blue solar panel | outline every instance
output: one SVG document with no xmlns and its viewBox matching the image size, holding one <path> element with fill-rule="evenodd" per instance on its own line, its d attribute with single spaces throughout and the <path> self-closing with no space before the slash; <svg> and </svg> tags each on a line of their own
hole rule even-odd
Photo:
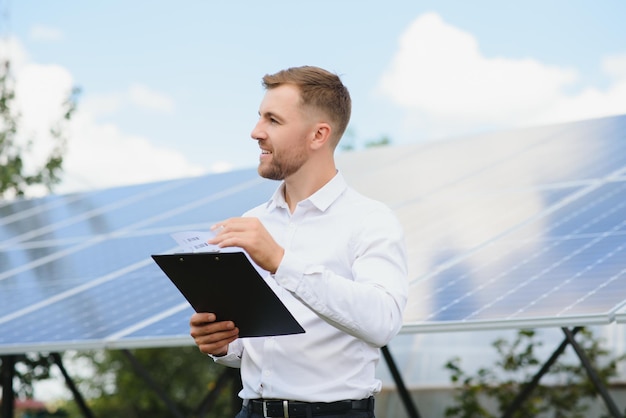
<svg viewBox="0 0 626 418">
<path fill-rule="evenodd" d="M 574 124 L 541 146 L 529 147 L 507 159 L 506 170 L 501 163 L 475 172 L 447 188 L 438 190 L 426 199 L 404 202 L 398 205 L 398 212 L 410 227 L 409 239 L 425 240 L 427 245 L 414 244 L 412 258 L 428 260 L 431 264 L 416 267 L 405 322 L 405 331 L 418 331 L 500 328 L 549 325 L 568 326 L 610 322 L 626 298 L 626 273 L 623 262 L 626 242 L 626 151 L 623 139 L 624 117 Z M 425 228 L 422 212 L 434 219 Z M 558 154 L 547 154 L 549 148 L 565 151 Z"/>
<path fill-rule="evenodd" d="M 176 249 L 169 233 L 188 227 L 208 228 L 216 220 L 241 214 L 245 208 L 261 203 L 277 187 L 277 183 L 259 179 L 255 169 L 237 172 L 88 193 L 67 197 L 64 204 L 48 204 L 41 200 L 43 206 L 32 212 L 35 222 L 27 216 L 15 217 L 4 222 L 3 231 L 9 235 L 13 227 L 18 233 L 9 236 L 0 246 L 0 345 L 3 351 L 50 349 L 54 347 L 98 347 L 111 338 L 120 338 L 141 324 L 150 325 L 150 318 L 161 318 L 174 306 L 188 310 L 184 299 L 153 262 L 149 255 Z M 15 214 L 8 205 L 4 208 L 8 217 Z M 186 325 L 188 319 L 177 324 L 176 332 Z M 17 202 L 15 210 L 23 210 L 23 202 Z M 167 336 L 172 337 L 172 328 L 167 328 Z"/>
<path fill-rule="evenodd" d="M 339 154 L 337 163 L 349 182 L 366 195 L 382 200 L 394 209 L 405 228 L 409 256 L 410 294 L 403 332 L 583 325 L 626 320 L 626 207 L 626 116 L 490 134 L 433 143 L 371 149 L 362 152 Z M 150 258 L 150 254 L 175 251 L 170 232 L 207 229 L 214 221 L 239 214 L 268 199 L 278 183 L 260 179 L 254 169 L 226 173 L 7 203 L 0 207 L 0 353 L 108 347 L 142 347 L 191 344 L 188 323 L 192 310 Z"/>
</svg>

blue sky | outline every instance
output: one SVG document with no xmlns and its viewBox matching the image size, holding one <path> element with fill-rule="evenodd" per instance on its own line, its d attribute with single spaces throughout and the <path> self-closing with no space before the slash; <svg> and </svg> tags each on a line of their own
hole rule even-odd
<svg viewBox="0 0 626 418">
<path fill-rule="evenodd" d="M 334 1 L 298 2 L 124 1 L 113 0 L 106 2 L 23 0 L 0 4 L 3 10 L 1 54 L 13 59 L 26 131 L 41 141 L 36 150 L 45 149 L 45 127 L 63 95 L 73 84 L 82 88 L 78 112 L 72 124 L 62 192 L 155 180 L 257 165 L 259 150 L 249 137 L 263 92 L 259 81 L 264 74 L 299 65 L 319 65 L 340 74 L 353 96 L 353 118 L 345 140 L 358 148 L 367 141 L 388 136 L 394 145 L 466 135 L 486 130 L 503 129 L 626 113 L 626 2 L 620 0 L 592 1 Z"/>
</svg>

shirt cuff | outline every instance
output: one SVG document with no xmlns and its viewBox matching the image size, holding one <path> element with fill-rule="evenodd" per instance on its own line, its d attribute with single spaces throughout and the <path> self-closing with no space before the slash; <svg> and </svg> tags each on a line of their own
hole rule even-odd
<svg viewBox="0 0 626 418">
<path fill-rule="evenodd" d="M 241 362 L 241 358 L 235 353 L 230 353 L 223 356 L 215 356 L 208 354 L 213 359 L 215 363 L 231 367 L 240 367 Z"/>
<path fill-rule="evenodd" d="M 280 286 L 291 292 L 295 292 L 301 281 L 305 271 L 306 267 L 305 263 L 300 260 L 296 257 L 292 256 L 289 251 L 285 251 L 284 255 L 278 268 L 273 277 Z"/>
<path fill-rule="evenodd" d="M 242 352 L 243 348 L 240 340 L 239 339 L 229 344 L 227 353 L 223 356 L 216 356 L 209 354 L 208 356 L 212 358 L 214 362 L 223 365 L 231 367 L 240 367 L 241 363 Z"/>
</svg>

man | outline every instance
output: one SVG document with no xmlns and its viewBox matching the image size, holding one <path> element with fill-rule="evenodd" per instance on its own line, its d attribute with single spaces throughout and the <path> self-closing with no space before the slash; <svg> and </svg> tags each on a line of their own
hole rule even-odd
<svg viewBox="0 0 626 418">
<path fill-rule="evenodd" d="M 259 119 L 251 134 L 261 150 L 258 172 L 263 177 L 283 182 L 268 202 L 249 211 L 243 217 L 227 219 L 213 226 L 217 236 L 209 243 L 224 247 L 242 247 L 258 265 L 270 273 L 267 280 L 306 332 L 302 334 L 272 337 L 238 339 L 237 325 L 229 321 L 216 321 L 213 313 L 195 313 L 190 320 L 191 334 L 201 351 L 212 356 L 217 363 L 241 368 L 243 408 L 237 417 L 257 418 L 263 416 L 298 417 L 374 417 L 373 396 L 381 390 L 381 382 L 374 377 L 381 350 L 399 331 L 407 295 L 406 253 L 402 228 L 391 210 L 382 204 L 361 195 L 347 186 L 334 161 L 334 151 L 349 122 L 352 100 L 338 76 L 320 68 L 305 66 L 281 71 L 262 78 L 266 92 L 259 109 Z"/>
</svg>

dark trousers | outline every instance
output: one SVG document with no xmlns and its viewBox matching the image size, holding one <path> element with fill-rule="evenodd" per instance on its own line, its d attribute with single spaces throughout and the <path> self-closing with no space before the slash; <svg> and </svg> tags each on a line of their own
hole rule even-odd
<svg viewBox="0 0 626 418">
<path fill-rule="evenodd" d="M 314 418 L 376 418 L 373 411 L 352 410 L 345 413 L 337 415 L 315 415 Z M 253 412 L 252 409 L 247 407 L 248 406 L 243 406 L 240 412 L 236 416 L 235 418 L 263 418 L 264 415 Z"/>
</svg>

